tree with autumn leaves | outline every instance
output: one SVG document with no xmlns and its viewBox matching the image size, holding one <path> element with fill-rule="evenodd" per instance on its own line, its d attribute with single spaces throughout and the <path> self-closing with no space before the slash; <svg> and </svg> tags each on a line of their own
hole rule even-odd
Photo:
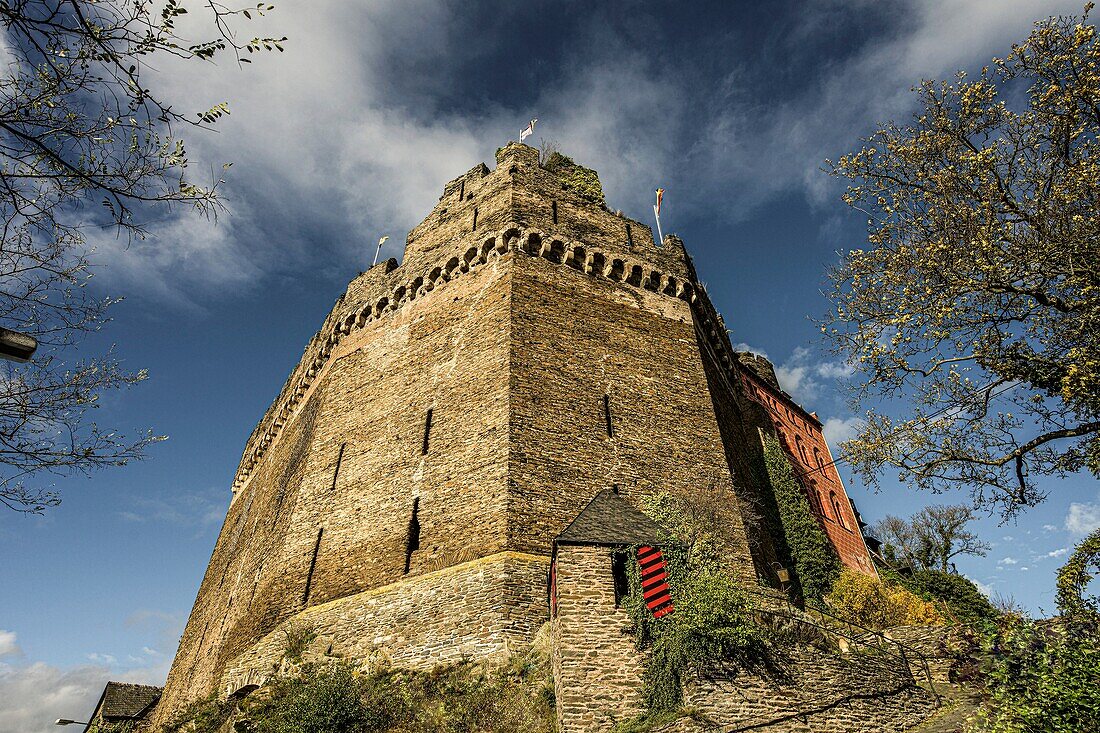
<svg viewBox="0 0 1100 733">
<path fill-rule="evenodd" d="M 1041 479 L 1086 470 L 1100 474 L 1100 47 L 1088 4 L 1082 16 L 1038 21 L 1028 38 L 972 77 L 960 72 L 951 82 L 925 81 L 915 88 L 920 110 L 905 124 L 886 124 L 865 140 L 862 149 L 828 163 L 832 174 L 849 182 L 844 202 L 868 217 L 869 247 L 848 252 L 830 275 L 833 309 L 823 325 L 837 351 L 863 371 L 854 399 L 862 408 L 873 403 L 859 436 L 843 445 L 845 456 L 862 479 L 875 486 L 881 468 L 893 468 L 912 485 L 935 491 L 967 486 L 976 505 L 1000 511 L 1005 518 L 1042 500 L 1049 490 Z"/>
</svg>

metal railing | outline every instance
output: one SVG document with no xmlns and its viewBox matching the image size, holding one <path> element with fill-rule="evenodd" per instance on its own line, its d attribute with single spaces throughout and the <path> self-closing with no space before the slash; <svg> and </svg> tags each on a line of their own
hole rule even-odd
<svg viewBox="0 0 1100 733">
<path fill-rule="evenodd" d="M 927 658 L 922 652 L 897 640 L 886 636 L 881 632 L 862 626 L 815 608 L 798 608 L 783 594 L 765 592 L 746 587 L 742 589 L 751 594 L 784 604 L 787 610 L 786 612 L 758 606 L 753 609 L 757 612 L 786 618 L 815 628 L 853 643 L 866 645 L 899 659 L 912 676 L 913 665 L 911 659 L 916 661 L 924 675 L 929 691 L 938 697 Z M 868 641 L 868 637 L 879 640 L 878 644 Z"/>
</svg>

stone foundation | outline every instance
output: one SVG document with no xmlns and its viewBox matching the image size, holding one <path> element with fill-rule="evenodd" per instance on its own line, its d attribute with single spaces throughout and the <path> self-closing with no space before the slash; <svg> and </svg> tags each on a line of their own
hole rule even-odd
<svg viewBox="0 0 1100 733">
<path fill-rule="evenodd" d="M 682 719 L 660 729 L 661 733 L 718 730 L 728 733 L 736 731 L 758 731 L 768 733 L 875 733 L 906 730 L 922 721 L 937 709 L 938 702 L 933 694 L 915 684 L 913 677 L 899 658 L 872 651 L 844 654 L 801 648 L 792 652 L 783 664 L 787 677 L 781 680 L 770 680 L 753 674 L 717 671 L 689 682 L 685 690 L 685 708 L 692 711 L 694 717 Z"/>
<path fill-rule="evenodd" d="M 362 661 L 374 659 L 408 669 L 429 669 L 435 665 L 469 659 L 506 658 L 511 650 L 528 645 L 549 614 L 545 592 L 548 558 L 513 552 L 503 552 L 308 608 L 282 623 L 227 666 L 218 691 L 227 695 L 248 685 L 260 685 L 280 667 L 286 646 L 286 630 L 292 623 L 312 626 L 318 635 L 310 650 Z"/>
</svg>

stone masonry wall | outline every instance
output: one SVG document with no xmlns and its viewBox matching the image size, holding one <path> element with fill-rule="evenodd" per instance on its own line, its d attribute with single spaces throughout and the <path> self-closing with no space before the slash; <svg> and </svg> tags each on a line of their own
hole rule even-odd
<svg viewBox="0 0 1100 733">
<path fill-rule="evenodd" d="M 599 491 L 617 486 L 628 499 L 663 490 L 682 497 L 694 496 L 704 487 L 716 482 L 728 503 L 736 503 L 722 439 L 695 339 L 690 305 L 682 299 L 589 276 L 540 258 L 517 255 L 512 286 L 511 419 L 509 543 L 517 551 L 548 552 L 550 543 Z M 741 516 L 734 510 L 723 528 L 732 565 L 750 581 L 756 580 Z M 608 435 L 606 405 L 613 427 Z"/>
<path fill-rule="evenodd" d="M 615 606 L 610 547 L 563 546 L 558 548 L 556 563 L 557 612 L 552 621 L 553 645 L 553 664 L 559 728 L 560 733 L 599 733 L 610 730 L 616 722 L 636 716 L 643 711 L 642 686 L 643 653 L 636 650 L 633 637 L 627 630 L 632 623 L 628 612 Z"/>
<path fill-rule="evenodd" d="M 866 648 L 845 655 L 808 648 L 802 648 L 792 653 L 784 665 L 789 677 L 780 682 L 745 673 L 727 674 L 717 670 L 688 684 L 685 693 L 685 706 L 694 709 L 726 731 L 755 730 L 770 733 L 874 733 L 905 730 L 931 714 L 937 706 L 935 695 L 916 685 L 908 667 L 899 658 Z"/>
<path fill-rule="evenodd" d="M 762 446 L 759 439 L 758 426 L 768 420 L 766 413 L 738 389 L 738 384 L 722 367 L 706 340 L 697 333 L 697 340 L 702 357 L 715 416 L 723 439 L 733 487 L 746 528 L 747 538 L 757 576 L 779 586 L 773 563 L 790 566 L 790 555 L 781 526 L 776 525 L 773 518 L 778 517 L 778 508 L 764 469 Z"/>
<path fill-rule="evenodd" d="M 496 230 L 509 225 L 538 228 L 550 235 L 579 241 L 604 252 L 621 255 L 630 254 L 643 258 L 656 269 L 685 278 L 683 247 L 659 248 L 655 243 L 649 226 L 591 204 L 563 187 L 557 176 L 539 166 L 537 149 L 514 143 L 497 150 L 497 168 L 492 171 L 482 164 L 446 184 L 439 201 L 431 213 L 408 234 L 403 268 L 418 270 L 454 254 L 451 250 L 452 243 L 473 233 Z"/>
<path fill-rule="evenodd" d="M 501 658 L 529 643 L 548 617 L 546 579 L 549 565 L 548 558 L 509 552 L 503 552 L 311 607 L 273 629 L 225 670 L 218 685 L 220 694 L 229 694 L 249 684 L 262 684 L 279 666 L 287 644 L 284 631 L 290 623 L 309 625 L 319 634 L 310 647 L 313 653 L 378 662 L 413 669 L 427 669 L 436 664 L 471 659 Z"/>
<path fill-rule="evenodd" d="M 968 650 L 972 650 L 973 641 L 968 641 L 958 628 L 953 626 L 895 626 L 883 632 L 886 637 L 904 645 L 914 677 L 923 683 L 926 675 L 930 675 L 933 685 L 952 685 L 952 673 L 958 664 L 966 659 Z"/>
<path fill-rule="evenodd" d="M 852 640 L 844 653 L 807 646 L 780 647 L 773 657 L 773 669 L 767 674 L 730 667 L 715 667 L 686 681 L 683 706 L 693 715 L 660 729 L 664 733 L 695 731 L 764 731 L 768 733 L 882 733 L 906 730 L 931 715 L 939 705 L 936 696 L 916 683 L 915 672 L 900 654 L 884 652 L 877 644 Z M 645 654 L 635 648 L 629 613 L 615 605 L 610 547 L 564 545 L 557 548 L 555 563 L 556 613 L 552 617 L 553 664 L 560 733 L 602 733 L 644 712 L 643 681 Z M 895 635 L 923 647 L 939 646 L 932 640 L 943 635 L 937 630 L 898 628 Z"/>
<path fill-rule="evenodd" d="M 339 343 L 276 440 L 264 453 L 233 501 L 184 634 L 161 706 L 165 716 L 187 700 L 208 694 L 229 663 L 288 618 L 313 605 L 389 584 L 404 577 L 414 499 L 420 528 L 419 547 L 409 558 L 409 576 L 506 550 L 506 481 L 508 434 L 508 327 L 510 279 L 499 257 L 462 278 L 425 293 L 407 307 L 367 323 Z M 424 436 L 429 408 L 433 417 L 425 453 Z"/>
</svg>

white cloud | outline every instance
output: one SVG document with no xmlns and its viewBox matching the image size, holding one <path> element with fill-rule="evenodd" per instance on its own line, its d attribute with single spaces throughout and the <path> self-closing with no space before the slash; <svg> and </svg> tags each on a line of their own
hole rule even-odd
<svg viewBox="0 0 1100 733">
<path fill-rule="evenodd" d="M 996 564 L 1001 565 L 1010 566 L 1018 564 L 1018 560 L 1011 557 L 1006 557 L 1002 559 Z"/>
<path fill-rule="evenodd" d="M 706 154 L 710 179 L 736 183 L 741 205 L 752 205 L 781 190 L 800 188 L 819 202 L 836 193 L 835 185 L 819 169 L 823 160 L 857 147 L 859 137 L 872 131 L 876 123 L 905 118 L 915 101 L 910 88 L 924 78 L 949 78 L 957 69 L 981 67 L 993 56 L 1006 54 L 1012 43 L 1022 41 L 1036 19 L 1056 13 L 1081 13 L 1081 1 L 1038 2 L 1034 0 L 928 0 L 917 3 L 894 4 L 882 20 L 888 29 L 841 61 L 821 65 L 821 74 L 800 94 L 769 104 L 750 105 L 742 95 L 716 96 L 706 141 L 696 146 Z M 868 7 L 846 8 L 844 3 L 831 3 L 825 11 L 804 13 L 801 26 L 790 35 L 795 45 L 801 36 L 836 22 L 829 15 L 836 12 L 865 13 Z M 790 63 L 798 63 L 799 45 L 788 48 Z M 737 88 L 741 71 L 730 72 L 730 84 Z M 701 167 L 704 159 L 691 162 Z"/>
<path fill-rule="evenodd" d="M 992 599 L 995 593 L 993 583 L 987 584 L 969 576 L 965 576 L 969 580 L 978 588 L 980 592 L 988 598 Z"/>
<path fill-rule="evenodd" d="M 806 347 L 796 347 L 789 358 L 781 364 L 775 366 L 776 375 L 782 388 L 790 394 L 799 404 L 807 405 L 820 398 L 825 385 L 822 380 L 839 380 L 849 378 L 854 372 L 854 368 L 842 361 L 823 359 Z"/>
<path fill-rule="evenodd" d="M 322 266 L 348 274 L 370 262 L 370 243 L 387 232 L 392 237 L 383 255 L 399 255 L 404 233 L 435 204 L 443 183 L 482 161 L 492 164 L 492 151 L 537 114 L 545 132 L 578 160 L 599 170 L 613 206 L 644 213 L 656 181 L 666 182 L 668 207 L 709 206 L 709 215 L 737 217 L 779 191 L 803 190 L 820 197 L 834 185 L 818 170 L 823 158 L 854 146 L 871 123 L 903 114 L 913 102 L 908 88 L 922 77 L 947 77 L 956 67 L 980 64 L 1025 36 L 1033 19 L 1050 12 L 1080 12 L 1079 0 L 1041 3 L 1018 0 L 932 0 L 879 12 L 884 30 L 841 60 L 810 66 L 811 82 L 777 99 L 750 93 L 754 77 L 736 52 L 718 65 L 721 82 L 699 90 L 683 83 L 694 59 L 657 61 L 599 13 L 573 31 L 571 49 L 548 79 L 502 95 L 478 93 L 478 105 L 452 105 L 449 98 L 468 83 L 462 61 L 488 53 L 469 44 L 469 15 L 452 4 L 425 2 L 412 7 L 396 0 L 356 3 L 319 0 L 284 5 L 241 31 L 290 35 L 285 54 L 260 54 L 251 65 L 178 63 L 164 58 L 146 80 L 181 110 L 199 110 L 228 99 L 232 111 L 213 134 L 187 131 L 193 171 L 234 161 L 223 190 L 232 212 L 214 226 L 181 210 L 153 227 L 150 239 L 126 249 L 105 234 L 94 237 L 106 267 L 102 276 L 118 290 L 138 290 L 165 301 L 196 305 L 210 293 L 239 292 L 272 272 Z M 873 11 L 876 5 L 831 2 L 805 10 L 787 40 L 792 65 L 808 61 L 801 41 L 838 17 Z M 499 29 L 535 20 L 541 11 L 537 2 L 500 10 Z M 787 365 L 788 390 L 813 392 L 813 373 Z M 849 367 L 829 362 L 817 365 L 817 378 L 844 378 Z M 200 38 L 204 13 L 190 13 L 180 33 Z"/>
<path fill-rule="evenodd" d="M 733 343 L 732 346 L 735 351 L 742 352 L 749 352 L 757 354 L 769 359 L 767 352 L 762 349 L 743 342 Z"/>
<path fill-rule="evenodd" d="M 790 394 L 796 401 L 801 403 L 816 396 L 819 385 L 813 378 L 812 368 L 807 359 L 809 350 L 799 346 L 794 352 L 791 358 L 781 364 L 775 365 L 775 372 L 781 387 Z"/>
<path fill-rule="evenodd" d="M 1100 503 L 1081 503 L 1075 502 L 1070 504 L 1064 524 L 1066 530 L 1075 535 L 1083 536 L 1088 534 L 1100 527 Z"/>
<path fill-rule="evenodd" d="M 53 723 L 57 718 L 87 720 L 108 680 L 163 685 L 167 672 L 167 661 L 154 666 L 123 670 L 114 669 L 101 665 L 84 665 L 68 668 L 61 668 L 37 662 L 29 665 L 16 665 L 0 663 L 0 731 L 17 733 L 52 733 L 57 730 Z"/>
<path fill-rule="evenodd" d="M 823 378 L 836 379 L 846 379 L 855 374 L 855 368 L 850 364 L 839 361 L 828 361 L 819 363 L 816 367 L 816 373 Z"/>
<path fill-rule="evenodd" d="M 64 670 L 41 663 L 36 663 L 28 666 L 15 666 L 0 664 L 0 730 L 24 733 L 50 733 L 54 730 L 53 721 L 62 717 L 78 720 L 87 720 L 86 716 L 90 714 L 109 676 L 107 668 L 95 666 L 85 666 Z"/>
<path fill-rule="evenodd" d="M 847 418 L 828 418 L 823 425 L 823 433 L 829 446 L 834 448 L 841 443 L 854 437 L 864 425 L 864 421 L 860 417 L 852 416 Z"/>
<path fill-rule="evenodd" d="M 823 380 L 839 380 L 849 378 L 855 370 L 843 361 L 815 360 L 810 348 L 797 347 L 786 361 L 778 365 L 773 364 L 780 386 L 798 402 L 808 409 L 814 409 L 814 403 L 822 397 Z M 827 442 L 833 448 L 855 436 L 865 423 L 862 418 L 853 415 L 844 418 L 836 417 L 827 418 L 823 424 L 823 432 Z M 764 350 L 743 342 L 739 342 L 733 345 L 734 351 L 755 353 L 770 359 Z"/>
<path fill-rule="evenodd" d="M 87 243 L 94 249 L 92 261 L 104 266 L 96 271 L 109 291 L 123 290 L 137 292 L 172 305 L 196 308 L 211 293 L 247 288 L 261 275 L 263 259 L 258 263 L 253 259 L 258 253 L 248 242 L 249 232 L 239 230 L 235 222 L 248 220 L 248 212 L 237 210 L 236 217 L 225 215 L 216 220 L 203 218 L 190 211 L 178 212 L 153 226 L 149 238 L 130 240 L 118 237 L 115 230 L 86 230 Z"/>
<path fill-rule="evenodd" d="M 108 665 L 107 666 L 115 664 L 118 661 L 116 657 L 110 654 L 102 653 L 91 653 L 87 655 L 88 660 L 98 664 Z"/>
<path fill-rule="evenodd" d="M 0 658 L 8 656 L 16 656 L 21 654 L 22 652 L 17 642 L 17 636 L 15 632 L 0 629 Z"/>
</svg>

